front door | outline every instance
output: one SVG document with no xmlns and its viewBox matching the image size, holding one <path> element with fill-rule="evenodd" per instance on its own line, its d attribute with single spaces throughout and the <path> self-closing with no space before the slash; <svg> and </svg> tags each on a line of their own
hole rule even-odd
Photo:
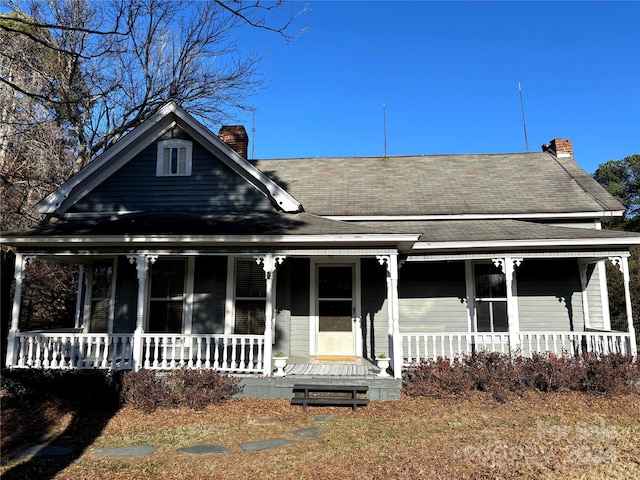
<svg viewBox="0 0 640 480">
<path fill-rule="evenodd" d="M 317 265 L 317 335 L 316 356 L 343 357 L 356 357 L 356 327 L 354 303 L 354 269 L 352 265 Z"/>
</svg>

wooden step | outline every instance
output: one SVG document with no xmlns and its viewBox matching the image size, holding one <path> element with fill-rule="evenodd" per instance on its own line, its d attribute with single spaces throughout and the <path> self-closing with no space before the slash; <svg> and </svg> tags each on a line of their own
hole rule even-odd
<svg viewBox="0 0 640 480">
<path fill-rule="evenodd" d="M 360 406 L 365 406 L 369 404 L 368 393 L 369 387 L 366 385 L 347 385 L 325 384 L 294 384 L 292 390 L 294 395 L 291 401 L 291 405 L 301 405 L 306 413 L 307 406 L 351 406 L 354 411 Z"/>
</svg>

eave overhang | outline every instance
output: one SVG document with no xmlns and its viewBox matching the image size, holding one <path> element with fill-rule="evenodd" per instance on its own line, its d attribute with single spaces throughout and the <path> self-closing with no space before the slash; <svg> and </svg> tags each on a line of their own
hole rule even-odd
<svg viewBox="0 0 640 480">
<path fill-rule="evenodd" d="M 3 244 L 19 247 L 34 248 L 76 247 L 80 245 L 95 247 L 117 247 L 121 246 L 134 247 L 173 247 L 190 248 L 200 246 L 253 246 L 257 245 L 266 246 L 299 246 L 322 245 L 326 246 L 357 245 L 396 245 L 401 249 L 408 249 L 417 239 L 419 235 L 411 234 L 356 234 L 352 235 L 204 235 L 200 236 L 182 235 L 169 236 L 159 235 L 86 236 L 77 236 L 69 237 L 63 236 L 51 237 L 13 236 L 0 239 Z"/>
<path fill-rule="evenodd" d="M 550 249 L 556 250 L 560 249 L 573 248 L 577 249 L 584 248 L 603 248 L 614 247 L 616 248 L 640 245 L 640 237 L 633 239 L 634 238 L 568 239 L 521 240 L 497 241 L 468 241 L 446 242 L 416 242 L 412 249 L 417 252 L 429 251 L 474 250 L 494 250 L 498 249 L 503 250 L 518 250 L 529 249 L 533 250 Z"/>
<path fill-rule="evenodd" d="M 436 221 L 475 220 L 503 220 L 508 219 L 523 220 L 546 221 L 569 220 L 584 219 L 589 220 L 600 219 L 606 217 L 623 217 L 625 210 L 601 210 L 599 211 L 563 212 L 552 212 L 544 213 L 540 212 L 520 213 L 493 213 L 471 214 L 444 214 L 416 215 L 329 215 L 324 217 L 332 220 L 364 222 L 370 221 L 381 222 L 395 222 L 418 221 Z"/>
</svg>

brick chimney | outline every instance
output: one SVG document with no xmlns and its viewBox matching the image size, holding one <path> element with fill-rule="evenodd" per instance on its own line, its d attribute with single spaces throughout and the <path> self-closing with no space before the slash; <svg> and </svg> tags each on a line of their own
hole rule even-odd
<svg viewBox="0 0 640 480">
<path fill-rule="evenodd" d="M 243 125 L 237 125 L 235 126 L 222 126 L 218 135 L 220 139 L 245 159 L 247 158 L 249 138 Z"/>
<path fill-rule="evenodd" d="M 565 140 L 561 138 L 556 138 L 551 140 L 549 144 L 542 145 L 542 152 L 550 152 L 558 158 L 565 157 L 572 157 L 573 155 L 572 140 Z"/>
</svg>

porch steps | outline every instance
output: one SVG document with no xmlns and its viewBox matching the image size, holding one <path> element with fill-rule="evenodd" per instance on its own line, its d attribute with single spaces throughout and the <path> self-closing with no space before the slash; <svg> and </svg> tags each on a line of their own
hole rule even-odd
<svg viewBox="0 0 640 480">
<path fill-rule="evenodd" d="M 337 386 L 363 386 L 368 387 L 368 400 L 374 401 L 399 400 L 401 395 L 402 381 L 387 377 L 378 377 L 374 374 L 335 374 L 339 369 L 330 367 L 328 374 L 292 374 L 288 372 L 286 377 L 273 377 L 251 376 L 242 377 L 240 384 L 243 388 L 242 392 L 235 397 L 242 398 L 260 398 L 273 399 L 277 398 L 288 399 L 293 398 L 293 387 L 297 384 L 307 384 Z"/>
<path fill-rule="evenodd" d="M 348 385 L 338 385 L 334 383 L 330 385 L 314 383 L 312 384 L 296 384 L 292 387 L 294 396 L 291 400 L 291 405 L 301 405 L 305 413 L 308 406 L 350 406 L 354 412 L 358 406 L 365 406 L 369 404 L 368 394 L 369 386 L 360 384 L 356 385 L 352 384 Z"/>
</svg>

